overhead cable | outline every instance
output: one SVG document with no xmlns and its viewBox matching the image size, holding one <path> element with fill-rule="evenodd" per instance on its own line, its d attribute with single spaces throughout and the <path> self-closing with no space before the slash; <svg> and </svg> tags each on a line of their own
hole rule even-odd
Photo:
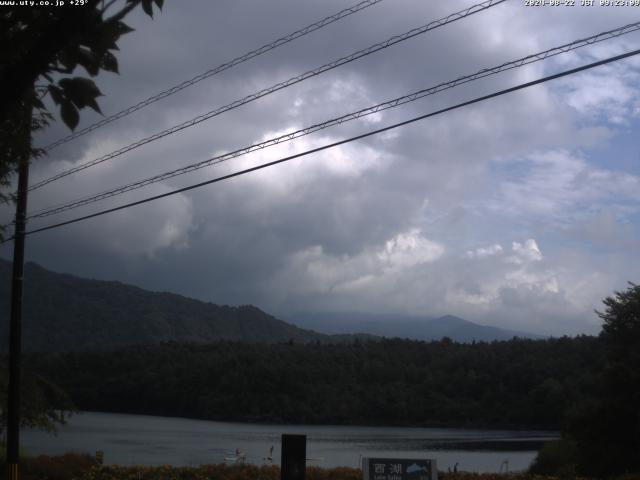
<svg viewBox="0 0 640 480">
<path fill-rule="evenodd" d="M 236 158 L 243 155 L 275 145 L 296 139 L 327 128 L 418 100 L 427 96 L 436 94 L 445 90 L 489 76 L 536 62 L 586 46 L 633 32 L 640 29 L 640 21 L 632 24 L 627 25 L 537 53 L 533 54 L 464 76 L 384 102 L 285 134 L 192 164 L 133 182 L 99 193 L 53 207 L 49 207 L 29 214 L 27 219 L 46 217 L 112 197 L 162 181 Z"/>
<path fill-rule="evenodd" d="M 270 51 L 324 27 L 341 19 L 381 2 L 383 0 L 365 0 L 355 5 L 340 11 L 323 19 L 233 59 L 170 88 L 154 95 L 134 105 L 124 109 L 80 130 L 62 138 L 44 147 L 44 151 L 49 151 L 61 145 L 119 119 L 127 116 L 134 112 L 142 109 L 162 99 L 172 95 L 197 83 Z"/>
<path fill-rule="evenodd" d="M 626 58 L 640 54 L 640 48 L 636 50 L 568 70 L 532 81 L 524 83 L 445 108 L 362 134 L 329 144 L 239 171 L 202 182 L 165 193 L 79 217 L 24 232 L 28 235 L 53 229 L 68 225 L 160 199 L 240 176 L 298 158 L 375 135 L 444 113 L 523 89 L 610 63 Z M 0 243 L 4 243 L 14 238 L 12 237 Z"/>
<path fill-rule="evenodd" d="M 284 81 L 223 106 L 128 145 L 105 155 L 72 168 L 40 181 L 29 187 L 31 191 L 67 176 L 111 159 L 172 134 L 259 99 L 273 93 L 340 66 L 354 61 L 401 42 L 469 16 L 502 3 L 507 0 L 485 0 L 485 1 L 449 15 L 441 19 L 433 21 L 426 25 L 416 28 L 373 45 Z"/>
</svg>

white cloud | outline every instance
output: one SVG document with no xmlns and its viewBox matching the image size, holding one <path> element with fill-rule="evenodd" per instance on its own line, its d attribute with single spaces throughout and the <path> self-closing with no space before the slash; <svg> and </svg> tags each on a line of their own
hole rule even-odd
<svg viewBox="0 0 640 480">
<path fill-rule="evenodd" d="M 383 249 L 377 253 L 377 257 L 382 261 L 385 266 L 385 270 L 399 270 L 423 263 L 430 262 L 436 260 L 442 256 L 444 252 L 444 247 L 437 243 L 422 237 L 419 229 L 413 229 L 407 232 L 398 234 L 393 238 L 387 241 Z"/>
<path fill-rule="evenodd" d="M 503 247 L 499 244 L 495 244 L 488 247 L 480 247 L 474 250 L 468 250 L 465 255 L 469 258 L 484 258 L 502 254 L 503 252 Z"/>
<path fill-rule="evenodd" d="M 381 285 L 405 273 L 412 268 L 427 263 L 433 262 L 441 258 L 445 251 L 444 246 L 423 237 L 419 229 L 413 229 L 406 232 L 399 233 L 380 246 L 373 248 L 367 248 L 354 255 L 333 255 L 325 252 L 322 246 L 316 245 L 295 253 L 291 257 L 291 267 L 305 277 L 306 282 L 312 285 L 319 293 L 324 291 L 349 292 L 364 292 L 374 284 Z"/>
<path fill-rule="evenodd" d="M 592 209 L 597 205 L 613 201 L 623 204 L 627 202 L 637 205 L 640 200 L 640 177 L 621 171 L 609 170 L 591 165 L 583 158 L 566 151 L 550 151 L 534 154 L 515 162 L 516 170 L 500 183 L 498 193 L 486 204 L 491 209 L 515 216 L 544 217 L 549 221 L 569 221 L 581 216 L 587 206 Z"/>
<path fill-rule="evenodd" d="M 576 78 L 571 78 L 565 81 L 563 96 L 566 103 L 590 120 L 594 120 L 596 116 L 603 116 L 610 122 L 616 124 L 625 124 L 629 118 L 634 116 L 640 102 L 640 95 L 635 87 L 638 83 L 640 75 L 634 73 L 633 78 L 628 78 L 632 75 L 620 75 L 619 69 L 612 68 L 607 71 L 601 71 L 583 74 Z"/>
<path fill-rule="evenodd" d="M 512 263 L 519 264 L 542 260 L 542 255 L 538 246 L 534 239 L 528 239 L 524 244 L 517 242 L 512 242 L 512 251 L 515 254 L 507 258 L 507 261 Z"/>
<path fill-rule="evenodd" d="M 604 121 L 617 125 L 626 124 L 636 115 L 640 104 L 640 93 L 637 88 L 640 78 L 640 63 L 637 58 L 632 58 L 562 78 L 551 86 L 552 90 L 557 93 L 558 100 L 567 104 L 578 112 L 583 122 Z M 578 50 L 568 58 L 570 65 L 575 66 L 602 59 L 623 53 L 637 47 L 629 43 L 628 39 L 624 38 L 618 43 L 607 42 L 588 49 Z"/>
</svg>

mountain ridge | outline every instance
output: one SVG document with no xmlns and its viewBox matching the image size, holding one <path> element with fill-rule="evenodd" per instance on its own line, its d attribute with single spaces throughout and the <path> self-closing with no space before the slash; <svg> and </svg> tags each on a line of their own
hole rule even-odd
<svg viewBox="0 0 640 480">
<path fill-rule="evenodd" d="M 72 275 L 52 272 L 29 261 L 25 266 L 23 337 L 24 347 L 26 351 L 59 351 L 157 344 L 165 342 L 208 343 L 221 340 L 274 343 L 293 341 L 298 343 L 344 341 L 340 336 L 336 338 L 302 329 L 278 319 L 254 306 L 222 306 L 166 292 L 153 292 L 119 282 L 86 279 Z M 0 260 L 0 306 L 5 312 L 9 312 L 11 263 Z M 9 322 L 0 322 L 1 349 L 6 349 Z"/>
<path fill-rule="evenodd" d="M 377 336 L 405 338 L 424 341 L 437 340 L 447 337 L 459 342 L 509 340 L 514 337 L 530 339 L 543 339 L 540 335 L 492 326 L 478 324 L 450 314 L 435 318 L 405 315 L 379 314 L 373 314 L 362 312 L 301 312 L 283 318 L 301 328 L 306 328 L 326 334 L 350 334 L 364 332 Z"/>
</svg>

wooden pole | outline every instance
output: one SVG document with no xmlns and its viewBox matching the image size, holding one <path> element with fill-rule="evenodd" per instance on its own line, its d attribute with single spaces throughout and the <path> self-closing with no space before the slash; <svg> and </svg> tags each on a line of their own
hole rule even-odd
<svg viewBox="0 0 640 480">
<path fill-rule="evenodd" d="M 31 144 L 31 108 L 25 109 L 28 113 L 22 126 L 25 130 L 26 147 L 18 167 L 18 183 L 16 207 L 12 275 L 10 324 L 9 341 L 9 375 L 7 409 L 7 443 L 6 458 L 8 470 L 8 480 L 19 480 L 19 445 L 20 409 L 21 345 L 24 258 L 26 217 L 30 150 Z"/>
</svg>

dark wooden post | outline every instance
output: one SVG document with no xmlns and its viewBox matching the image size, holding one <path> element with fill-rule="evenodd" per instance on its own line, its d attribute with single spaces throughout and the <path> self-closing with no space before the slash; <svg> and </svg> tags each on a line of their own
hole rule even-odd
<svg viewBox="0 0 640 480">
<path fill-rule="evenodd" d="M 281 480 L 305 480 L 306 458 L 306 435 L 292 435 L 282 434 L 281 464 Z"/>
</svg>

